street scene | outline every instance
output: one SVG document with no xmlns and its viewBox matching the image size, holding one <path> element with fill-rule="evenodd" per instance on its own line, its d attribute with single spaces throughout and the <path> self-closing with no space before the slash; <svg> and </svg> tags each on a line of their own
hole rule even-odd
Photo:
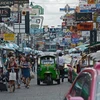
<svg viewBox="0 0 100 100">
<path fill-rule="evenodd" d="M 0 92 L 0 100 L 63 100 L 65 94 L 68 90 L 71 85 L 72 84 L 68 83 L 65 79 L 65 82 L 60 84 L 60 85 L 55 84 L 53 85 L 48 86 L 45 84 L 43 84 L 39 86 L 36 84 L 36 78 L 32 80 L 30 85 L 30 89 L 26 89 L 22 83 L 21 89 L 16 89 L 16 91 L 12 94 L 13 93 L 9 94 L 10 93 L 3 91 L 4 92 Z"/>
<path fill-rule="evenodd" d="M 0 0 L 0 100 L 100 100 L 100 0 Z"/>
</svg>

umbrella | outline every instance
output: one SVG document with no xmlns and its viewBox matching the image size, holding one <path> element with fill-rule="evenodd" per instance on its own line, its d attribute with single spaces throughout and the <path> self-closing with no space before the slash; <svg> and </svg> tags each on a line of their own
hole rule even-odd
<svg viewBox="0 0 100 100">
<path fill-rule="evenodd" d="M 31 52 L 32 50 L 32 49 L 28 47 L 25 47 L 23 48 L 24 52 Z"/>
<path fill-rule="evenodd" d="M 19 47 L 17 44 L 13 43 L 7 43 L 6 45 L 11 48 L 18 49 Z"/>
<path fill-rule="evenodd" d="M 16 50 L 12 47 L 8 47 L 10 46 L 8 44 L 4 44 L 3 46 L 2 44 L 3 49 L 12 50 Z"/>
</svg>

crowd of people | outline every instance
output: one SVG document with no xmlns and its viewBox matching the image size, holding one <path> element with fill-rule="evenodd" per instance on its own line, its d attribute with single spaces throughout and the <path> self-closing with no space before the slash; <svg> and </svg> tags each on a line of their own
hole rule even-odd
<svg viewBox="0 0 100 100">
<path fill-rule="evenodd" d="M 21 84 L 24 83 L 25 87 L 28 88 L 29 88 L 31 79 L 32 79 L 30 73 L 31 70 L 34 74 L 35 70 L 35 60 L 34 55 L 30 54 L 24 55 L 26 54 L 20 54 L 20 55 L 16 57 L 17 56 L 13 53 L 15 52 L 9 52 L 7 56 L 7 54 L 3 54 L 2 60 L 3 64 L 3 73 L 5 73 L 8 78 L 8 80 L 9 80 L 9 75 L 11 71 L 12 67 L 13 68 L 16 74 L 16 80 L 17 88 L 20 89 L 21 88 Z M 11 81 L 7 81 L 9 82 L 7 83 L 11 84 Z M 9 89 L 9 86 L 8 87 Z"/>
</svg>

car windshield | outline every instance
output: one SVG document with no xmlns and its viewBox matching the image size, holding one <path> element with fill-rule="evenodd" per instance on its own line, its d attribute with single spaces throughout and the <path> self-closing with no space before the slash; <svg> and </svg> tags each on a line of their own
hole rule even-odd
<svg viewBox="0 0 100 100">
<path fill-rule="evenodd" d="M 42 59 L 41 64 L 54 64 L 54 60 L 43 60 Z"/>
<path fill-rule="evenodd" d="M 100 74 L 97 78 L 97 82 L 96 89 L 96 99 L 94 100 L 100 100 Z"/>
</svg>

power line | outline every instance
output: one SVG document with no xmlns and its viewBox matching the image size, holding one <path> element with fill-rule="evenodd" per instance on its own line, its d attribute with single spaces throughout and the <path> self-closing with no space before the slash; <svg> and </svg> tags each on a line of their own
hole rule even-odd
<svg viewBox="0 0 100 100">
<path fill-rule="evenodd" d="M 32 2 L 33 4 L 78 4 L 78 2 L 68 3 L 60 3 L 58 2 L 59 3 L 55 2 L 45 2 L 41 3 L 43 2 L 39 2 L 35 3 L 37 2 Z M 31 3 L 31 2 L 30 2 L 30 3 Z"/>
</svg>

